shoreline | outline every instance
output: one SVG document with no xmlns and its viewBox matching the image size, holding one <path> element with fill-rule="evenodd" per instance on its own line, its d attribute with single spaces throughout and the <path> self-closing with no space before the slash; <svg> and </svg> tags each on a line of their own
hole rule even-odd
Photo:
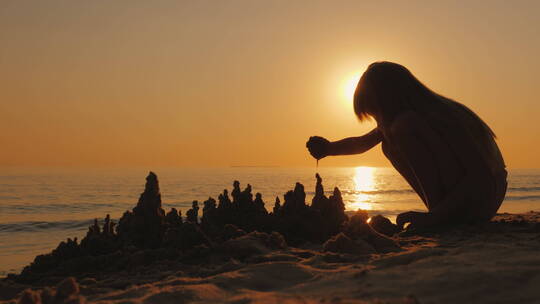
<svg viewBox="0 0 540 304">
<path fill-rule="evenodd" d="M 327 197 L 320 176 L 316 175 L 315 195 L 310 205 L 306 203 L 306 192 L 300 183 L 285 194 L 283 204 L 278 197 L 271 212 L 267 212 L 260 194 L 252 195 L 250 184 L 243 191 L 236 181 L 230 196 L 226 189 L 216 200 L 209 198 L 200 206 L 195 200 L 184 216 L 173 208 L 167 212 L 163 209 L 157 176 L 151 172 L 146 179 L 145 189 L 134 208 L 115 221 L 107 215 L 101 226 L 96 219 L 82 240 L 70 239 L 62 242 L 51 253 L 40 255 L 20 273 L 0 280 L 0 303 L 86 303 L 193 303 L 271 303 L 275 302 L 304 303 L 417 303 L 506 303 L 510 302 L 533 303 L 540 294 L 535 288 L 540 281 L 540 211 L 517 214 L 499 213 L 491 222 L 427 231 L 402 230 L 383 216 L 377 215 L 370 218 L 367 211 L 346 212 L 340 190 L 336 188 Z"/>
</svg>

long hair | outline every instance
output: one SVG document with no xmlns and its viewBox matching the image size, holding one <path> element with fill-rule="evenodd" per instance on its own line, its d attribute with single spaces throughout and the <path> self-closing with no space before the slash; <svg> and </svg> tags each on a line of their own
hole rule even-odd
<svg viewBox="0 0 540 304">
<path fill-rule="evenodd" d="M 503 160 L 494 141 L 496 136 L 489 126 L 475 113 L 464 105 L 434 92 L 417 79 L 408 69 L 401 65 L 390 62 L 376 62 L 371 64 L 362 76 L 355 91 L 354 98 L 354 111 L 360 121 L 375 117 L 378 124 L 389 125 L 401 113 L 412 110 L 421 116 L 426 116 L 431 112 L 441 113 L 455 122 L 455 127 L 463 130 L 475 138 L 477 147 L 483 155 L 487 156 L 487 153 Z"/>
</svg>

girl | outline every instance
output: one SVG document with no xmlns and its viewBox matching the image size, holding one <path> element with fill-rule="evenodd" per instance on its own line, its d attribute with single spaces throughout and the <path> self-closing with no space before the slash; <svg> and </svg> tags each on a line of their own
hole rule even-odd
<svg viewBox="0 0 540 304">
<path fill-rule="evenodd" d="M 428 209 L 426 213 L 409 211 L 398 215 L 396 222 L 402 229 L 404 224 L 410 223 L 409 228 L 420 228 L 438 225 L 487 221 L 493 217 L 504 199 L 507 186 L 505 164 L 495 140 L 495 134 L 475 113 L 462 104 L 433 92 L 412 75 L 410 71 L 399 64 L 388 62 L 377 62 L 370 65 L 361 78 L 354 94 L 354 111 L 360 121 L 373 117 L 377 123 L 377 127 L 363 136 L 346 138 L 335 142 L 316 136 L 310 138 L 306 145 L 313 157 L 320 159 L 326 156 L 360 154 L 381 143 L 384 154 L 420 197 Z"/>
</svg>

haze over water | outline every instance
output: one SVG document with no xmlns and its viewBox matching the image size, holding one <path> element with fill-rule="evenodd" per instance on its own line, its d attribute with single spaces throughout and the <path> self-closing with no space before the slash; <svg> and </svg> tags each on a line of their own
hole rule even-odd
<svg viewBox="0 0 540 304">
<path fill-rule="evenodd" d="M 103 219 L 106 214 L 117 220 L 126 211 L 134 207 L 143 188 L 148 170 L 144 169 L 62 169 L 5 169 L 0 178 L 0 275 L 17 271 L 33 260 L 35 255 L 49 252 L 68 237 L 81 239 L 94 218 Z M 268 210 L 273 207 L 276 195 L 282 200 L 285 192 L 294 188 L 295 181 L 301 182 L 305 187 L 308 204 L 314 194 L 316 168 L 249 167 L 245 168 L 171 169 L 153 169 L 159 177 L 163 206 L 167 212 L 172 206 L 180 210 L 184 216 L 194 199 L 201 203 L 210 196 L 216 198 L 225 189 L 231 190 L 233 181 L 239 180 L 243 189 L 249 182 L 253 188 L 253 194 L 260 192 Z M 322 177 L 326 192 L 330 194 L 335 186 L 340 187 L 347 210 L 368 209 L 371 215 L 382 214 L 392 219 L 401 212 L 412 210 L 425 211 L 423 203 L 393 168 L 345 167 L 339 168 L 319 167 L 318 171 Z M 517 169 L 509 171 L 509 187 L 506 198 L 499 212 L 517 213 L 540 209 L 540 169 Z"/>
</svg>

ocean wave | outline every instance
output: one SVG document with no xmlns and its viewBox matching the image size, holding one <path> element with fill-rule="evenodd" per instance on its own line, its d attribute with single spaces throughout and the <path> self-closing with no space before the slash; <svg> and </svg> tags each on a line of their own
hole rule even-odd
<svg viewBox="0 0 540 304">
<path fill-rule="evenodd" d="M 110 209 L 125 208 L 126 203 L 90 203 L 92 204 L 84 203 L 54 203 L 50 204 L 38 204 L 34 205 L 24 204 L 16 204 L 0 205 L 0 213 L 7 214 L 17 214 L 40 213 L 55 213 L 60 212 L 64 213 L 73 212 L 78 212 L 94 210 L 103 208 L 104 210 Z"/>
<path fill-rule="evenodd" d="M 166 212 L 170 210 L 169 209 L 174 207 L 174 208 L 178 209 L 179 208 L 191 208 L 192 204 L 192 201 L 180 201 L 182 202 L 166 203 L 162 203 L 162 208 L 165 209 Z M 204 200 L 200 201 L 201 200 L 198 200 L 199 204 L 203 204 L 204 202 Z"/>
<path fill-rule="evenodd" d="M 0 195 L 0 200 L 21 200 L 21 197 L 15 196 L 6 196 Z"/>
<path fill-rule="evenodd" d="M 42 221 L 34 221 L 18 222 L 4 223 L 0 224 L 0 233 L 32 232 L 42 231 L 61 230 L 72 230 L 85 229 L 93 223 L 93 219 L 89 219 L 85 220 L 67 220 L 50 222 Z"/>
<path fill-rule="evenodd" d="M 527 196 L 507 196 L 505 197 L 505 201 L 509 201 L 524 200 L 540 200 L 540 195 L 531 195 Z"/>
<path fill-rule="evenodd" d="M 540 187 L 509 187 L 508 190 L 511 191 L 518 191 L 529 192 L 540 191 Z"/>
<path fill-rule="evenodd" d="M 351 190 L 341 190 L 340 188 L 341 193 L 344 194 L 350 195 L 365 194 L 373 195 L 394 194 L 410 194 L 415 192 L 411 189 L 397 189 L 377 190 L 367 191 Z M 306 191 L 307 196 L 308 195 L 315 195 L 315 191 Z M 333 192 L 333 190 L 326 190 L 325 193 L 327 195 L 331 195 Z"/>
<path fill-rule="evenodd" d="M 370 191 L 366 190 L 362 191 L 356 190 L 349 190 L 345 189 L 340 191 L 343 194 L 351 195 L 360 194 L 374 195 L 397 194 L 411 194 L 415 193 L 413 189 L 397 189 L 375 190 Z M 515 192 L 540 192 L 540 187 L 508 187 L 508 193 Z M 525 198 L 515 198 L 518 199 L 529 199 L 540 198 L 540 196 L 535 196 L 529 195 L 531 196 L 522 196 Z M 325 190 L 325 195 L 331 195 L 333 192 L 333 190 Z M 313 191 L 306 191 L 306 195 L 313 195 L 316 193 Z M 521 196 L 515 196 L 518 197 L 523 197 Z"/>
<path fill-rule="evenodd" d="M 382 190 L 362 191 L 355 191 L 357 190 L 349 191 L 345 191 L 342 193 L 353 194 L 369 194 L 373 195 L 384 194 L 407 194 L 414 193 L 414 190 L 410 189 L 390 189 L 386 190 Z"/>
</svg>

